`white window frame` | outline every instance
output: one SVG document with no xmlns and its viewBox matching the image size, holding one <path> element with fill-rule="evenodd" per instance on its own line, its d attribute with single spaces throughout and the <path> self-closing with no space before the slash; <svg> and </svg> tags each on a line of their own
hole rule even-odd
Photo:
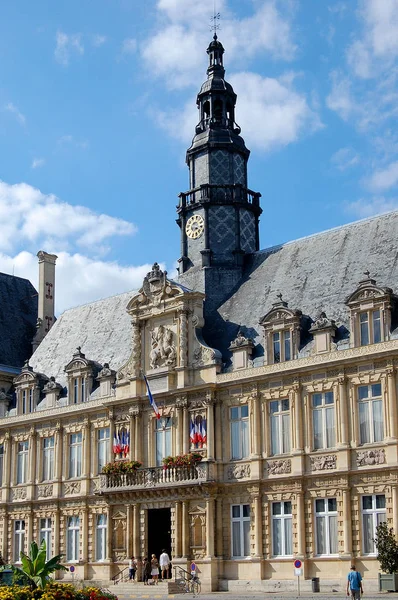
<svg viewBox="0 0 398 600">
<path fill-rule="evenodd" d="M 107 550 L 107 514 L 97 514 L 96 517 L 96 544 L 95 548 L 96 558 L 96 562 L 102 562 L 106 560 Z"/>
<path fill-rule="evenodd" d="M 232 558 L 246 558 L 250 556 L 250 504 L 235 504 L 231 506 L 231 554 Z M 234 553 L 234 547 L 235 549 L 238 547 L 239 552 Z M 234 516 L 234 513 L 240 513 L 237 515 Z"/>
<path fill-rule="evenodd" d="M 292 331 L 289 329 L 283 329 L 285 330 L 276 331 L 271 333 L 271 339 L 273 362 L 275 364 L 292 360 Z M 276 352 L 276 347 L 279 347 L 279 353 Z"/>
<path fill-rule="evenodd" d="M 19 519 L 14 521 L 14 563 L 21 565 L 20 552 L 24 552 L 24 546 L 26 529 L 26 525 L 25 520 Z"/>
<path fill-rule="evenodd" d="M 360 444 L 383 442 L 385 433 L 383 409 L 383 396 L 381 383 L 376 383 L 374 384 L 357 386 L 358 410 L 358 423 Z M 361 420 L 362 406 L 365 415 L 367 416 L 368 439 L 365 439 L 364 431 L 361 427 Z M 377 435 L 376 424 L 381 422 L 381 435 Z M 376 415 L 376 403 L 380 417 L 382 418 L 377 421 L 375 417 Z M 367 396 L 360 397 L 366 390 Z M 376 388 L 380 388 L 380 393 L 375 392 Z"/>
<path fill-rule="evenodd" d="M 250 443 L 249 420 L 249 409 L 248 404 L 243 404 L 238 406 L 230 407 L 230 419 L 231 449 L 231 460 L 240 460 L 248 457 L 250 453 Z"/>
<path fill-rule="evenodd" d="M 156 466 L 160 466 L 164 463 L 161 461 L 172 453 L 172 417 L 160 417 L 160 419 L 155 419 L 155 452 Z"/>
<path fill-rule="evenodd" d="M 80 516 L 68 516 L 67 519 L 66 544 L 66 559 L 68 563 L 74 563 L 79 562 L 80 556 Z M 72 551 L 70 554 L 70 549 Z"/>
<path fill-rule="evenodd" d="M 270 452 L 272 456 L 287 454 L 291 452 L 291 422 L 290 403 L 289 399 L 280 399 L 278 400 L 271 400 L 269 404 L 270 418 Z M 287 428 L 288 434 L 287 441 L 283 434 L 286 421 L 288 423 Z M 277 437 L 275 440 L 275 428 L 277 431 Z M 274 429 L 273 422 L 277 424 Z M 284 418 L 288 416 L 288 420 Z"/>
<path fill-rule="evenodd" d="M 27 389 L 23 389 L 21 392 L 21 410 L 22 414 L 27 414 L 28 411 L 27 410 L 28 406 L 27 401 Z"/>
<path fill-rule="evenodd" d="M 335 408 L 334 395 L 332 391 L 320 393 L 313 393 L 311 398 L 312 402 L 312 417 L 313 439 L 313 446 L 314 450 L 318 450 L 334 448 L 336 444 L 335 421 Z M 333 415 L 332 419 L 333 423 L 333 427 L 331 429 L 333 439 L 328 441 L 328 430 L 327 425 L 329 412 Z M 320 415 L 321 430 L 316 437 L 316 420 L 315 416 L 316 414 Z M 316 404 L 319 399 L 320 403 L 316 405 Z"/>
<path fill-rule="evenodd" d="M 102 428 L 98 428 L 97 433 L 97 472 L 98 474 L 102 472 L 102 467 L 109 462 L 110 448 L 110 427 L 104 427 Z"/>
<path fill-rule="evenodd" d="M 43 481 L 52 481 L 54 478 L 54 471 L 55 463 L 54 465 L 55 455 L 55 440 L 54 436 L 52 436 L 43 438 L 43 455 L 42 478 Z"/>
<path fill-rule="evenodd" d="M 4 466 L 4 444 L 0 444 L 0 488 L 3 484 Z"/>
<path fill-rule="evenodd" d="M 383 312 L 379 307 L 374 309 L 360 312 L 358 316 L 358 324 L 360 345 L 364 346 L 380 342 L 384 340 L 383 331 Z"/>
<path fill-rule="evenodd" d="M 278 502 L 272 502 L 271 507 L 272 533 L 272 553 L 273 557 L 289 557 L 293 556 L 293 545 L 292 522 L 292 501 L 280 501 Z M 280 530 L 281 540 L 280 539 L 281 550 L 280 554 L 276 553 L 275 526 L 275 522 L 280 521 Z M 290 540 L 291 552 L 288 552 L 287 543 L 287 536 L 289 533 L 288 529 L 290 529 Z M 280 514 L 274 514 L 274 506 L 280 505 Z"/>
<path fill-rule="evenodd" d="M 372 530 L 371 535 L 372 540 L 376 537 L 376 529 L 377 525 L 383 522 L 386 522 L 387 517 L 386 504 L 386 498 L 385 494 L 365 494 L 361 496 L 362 536 L 362 550 L 364 555 L 369 556 L 374 556 L 377 554 L 374 541 L 372 541 L 373 551 L 367 552 L 364 544 L 366 543 L 365 536 L 365 518 L 370 516 Z M 372 509 L 364 509 L 363 506 L 364 498 L 369 497 L 372 499 Z M 384 498 L 384 508 L 377 508 L 377 500 L 378 496 Z"/>
<path fill-rule="evenodd" d="M 315 534 L 316 556 L 338 556 L 338 545 L 337 522 L 338 518 L 337 503 L 337 498 L 317 498 L 314 503 L 315 523 Z M 328 552 L 322 552 L 318 545 L 318 528 L 321 520 L 324 526 L 325 546 Z M 331 527 L 331 519 L 335 519 L 334 532 L 334 540 L 332 540 L 332 533 L 333 527 Z M 318 507 L 320 502 L 324 503 L 323 510 L 319 510 Z M 330 508 L 330 503 L 334 501 L 335 503 L 335 510 Z M 332 544 L 334 543 L 337 552 L 332 552 Z"/>
<path fill-rule="evenodd" d="M 44 539 L 46 543 L 46 559 L 48 562 L 52 556 L 52 522 L 51 518 L 40 518 L 40 537 L 39 544 Z"/>
<path fill-rule="evenodd" d="M 27 481 L 28 469 L 29 447 L 29 441 L 23 441 L 21 442 L 17 442 L 17 453 L 16 476 L 16 484 L 25 484 Z"/>
<path fill-rule="evenodd" d="M 82 431 L 70 434 L 69 441 L 69 478 L 76 478 L 81 477 L 82 473 L 82 459 L 83 455 L 82 448 Z"/>
</svg>

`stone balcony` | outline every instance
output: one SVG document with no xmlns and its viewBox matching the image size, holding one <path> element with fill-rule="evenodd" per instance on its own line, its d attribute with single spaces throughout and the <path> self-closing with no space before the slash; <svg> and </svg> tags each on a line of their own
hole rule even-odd
<svg viewBox="0 0 398 600">
<path fill-rule="evenodd" d="M 173 467 L 166 469 L 162 467 L 146 468 L 140 468 L 135 473 L 121 474 L 105 474 L 100 476 L 100 483 L 97 493 L 101 494 L 103 493 L 124 492 L 130 490 L 135 490 L 152 488 L 163 488 L 179 486 L 187 486 L 212 481 L 212 465 L 205 462 L 195 466 L 183 467 Z"/>
</svg>

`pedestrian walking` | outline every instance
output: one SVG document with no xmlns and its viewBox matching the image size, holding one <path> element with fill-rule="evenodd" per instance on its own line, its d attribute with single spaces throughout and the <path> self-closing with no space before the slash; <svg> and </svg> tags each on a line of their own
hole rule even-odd
<svg viewBox="0 0 398 600">
<path fill-rule="evenodd" d="M 151 554 L 151 573 L 152 577 L 154 580 L 155 585 L 158 585 L 159 571 L 159 563 L 155 554 Z"/>
<path fill-rule="evenodd" d="M 136 561 L 134 556 L 132 556 L 129 560 L 129 579 L 130 581 L 134 581 L 135 580 L 136 568 Z"/>
<path fill-rule="evenodd" d="M 170 558 L 168 554 L 165 549 L 163 549 L 159 559 L 159 563 L 161 571 L 161 576 L 162 580 L 164 580 L 168 579 L 168 575 L 169 569 L 171 563 Z"/>
<path fill-rule="evenodd" d="M 360 600 L 361 594 L 363 594 L 362 580 L 362 576 L 356 569 L 355 565 L 352 565 L 347 577 L 347 596 L 351 596 L 353 600 Z"/>
<path fill-rule="evenodd" d="M 144 558 L 143 561 L 143 579 L 144 585 L 148 585 L 148 581 L 151 576 L 151 565 L 150 561 L 146 558 Z"/>
</svg>

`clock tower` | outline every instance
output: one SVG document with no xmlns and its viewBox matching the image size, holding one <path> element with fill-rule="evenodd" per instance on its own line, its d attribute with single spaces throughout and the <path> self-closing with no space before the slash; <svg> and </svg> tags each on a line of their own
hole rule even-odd
<svg viewBox="0 0 398 600">
<path fill-rule="evenodd" d="M 215 34 L 207 50 L 209 61 L 206 80 L 203 84 L 197 97 L 199 120 L 192 143 L 187 152 L 186 161 L 189 167 L 190 187 L 189 192 L 179 194 L 178 217 L 177 222 L 181 230 L 181 257 L 179 261 L 180 280 L 188 286 L 206 292 L 207 305 L 212 300 L 217 303 L 222 291 L 224 297 L 237 283 L 242 276 L 245 256 L 259 250 L 259 238 L 260 194 L 247 189 L 247 162 L 250 154 L 241 135 L 241 129 L 235 122 L 236 95 L 232 87 L 224 78 L 225 72 L 223 64 L 224 48 Z"/>
</svg>

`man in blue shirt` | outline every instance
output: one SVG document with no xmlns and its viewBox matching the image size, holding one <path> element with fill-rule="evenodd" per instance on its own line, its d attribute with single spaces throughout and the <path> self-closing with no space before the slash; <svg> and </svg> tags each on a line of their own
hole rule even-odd
<svg viewBox="0 0 398 600">
<path fill-rule="evenodd" d="M 360 600 L 360 597 L 363 593 L 362 582 L 362 578 L 361 574 L 357 571 L 355 566 L 353 565 L 351 568 L 347 578 L 347 596 L 349 596 L 351 590 L 351 595 L 353 600 Z"/>
</svg>

